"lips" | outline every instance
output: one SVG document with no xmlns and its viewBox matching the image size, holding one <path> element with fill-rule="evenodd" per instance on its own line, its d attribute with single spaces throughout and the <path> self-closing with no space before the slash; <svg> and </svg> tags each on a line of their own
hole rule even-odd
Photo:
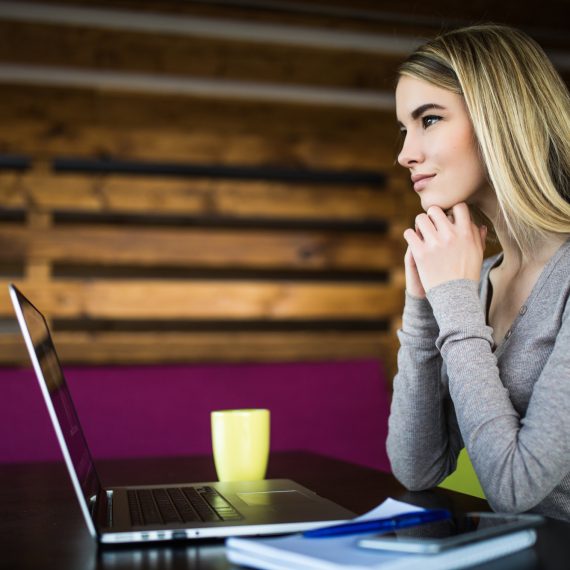
<svg viewBox="0 0 570 570">
<path fill-rule="evenodd" d="M 414 191 L 418 192 L 424 189 L 432 178 L 436 175 L 434 174 L 414 174 L 411 178 L 413 185 Z"/>
</svg>

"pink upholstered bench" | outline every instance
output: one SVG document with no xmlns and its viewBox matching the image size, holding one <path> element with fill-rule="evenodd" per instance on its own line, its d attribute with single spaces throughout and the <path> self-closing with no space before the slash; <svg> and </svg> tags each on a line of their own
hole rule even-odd
<svg viewBox="0 0 570 570">
<path fill-rule="evenodd" d="M 246 407 L 267 407 L 272 413 L 272 450 L 309 450 L 383 470 L 390 471 L 385 449 L 389 400 L 386 380 L 378 361 L 350 361 L 344 362 L 265 364 L 138 366 L 118 367 L 66 367 L 65 372 L 89 443 L 96 458 L 107 458 L 206 454 L 211 452 L 209 412 L 215 409 Z M 51 460 L 61 456 L 36 380 L 31 369 L 5 369 L 0 370 L 3 392 L 0 402 L 0 462 Z"/>
</svg>

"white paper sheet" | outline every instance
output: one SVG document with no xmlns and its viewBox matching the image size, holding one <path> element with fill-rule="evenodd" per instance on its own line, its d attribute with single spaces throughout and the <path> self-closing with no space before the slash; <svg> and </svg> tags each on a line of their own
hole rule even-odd
<svg viewBox="0 0 570 570">
<path fill-rule="evenodd" d="M 348 567 L 352 565 L 360 567 L 375 566 L 384 559 L 387 561 L 402 558 L 402 554 L 386 553 L 366 550 L 356 545 L 363 535 L 353 535 L 338 537 L 307 539 L 300 534 L 296 534 L 291 536 L 268 539 L 228 539 L 227 544 L 228 548 L 240 550 L 240 546 L 246 541 L 248 554 L 254 553 L 262 557 L 267 561 L 267 557 L 275 554 L 275 548 L 285 550 L 287 559 L 283 559 L 286 568 L 293 568 L 297 565 L 304 568 L 329 569 L 333 565 Z M 394 516 L 405 513 L 424 510 L 418 507 L 389 498 L 375 508 L 353 520 L 364 520 Z M 310 558 L 312 566 L 306 565 Z"/>
</svg>

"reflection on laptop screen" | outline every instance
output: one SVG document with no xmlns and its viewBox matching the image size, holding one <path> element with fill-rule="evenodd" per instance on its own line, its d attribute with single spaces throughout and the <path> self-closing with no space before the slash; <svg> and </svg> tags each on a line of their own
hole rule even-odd
<svg viewBox="0 0 570 570">
<path fill-rule="evenodd" d="M 85 441 L 84 435 L 79 424 L 77 416 L 51 337 L 47 324 L 41 313 L 14 288 L 17 298 L 34 351 L 41 370 L 41 374 L 59 424 L 64 442 L 60 440 L 60 444 L 66 446 L 78 478 L 85 500 L 89 503 L 91 498 L 97 495 L 100 488 L 94 465 Z"/>
</svg>

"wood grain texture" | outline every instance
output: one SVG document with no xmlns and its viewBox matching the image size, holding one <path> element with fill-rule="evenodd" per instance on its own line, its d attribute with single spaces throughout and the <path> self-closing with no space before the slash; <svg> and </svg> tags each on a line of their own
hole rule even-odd
<svg viewBox="0 0 570 570">
<path fill-rule="evenodd" d="M 247 180 L 217 180 L 210 178 L 172 178 L 156 176 L 116 175 L 45 174 L 0 172 L 0 201 L 5 208 L 32 208 L 44 210 L 70 210 L 87 212 L 180 215 L 227 218 L 350 221 L 388 220 L 416 212 L 419 203 L 409 184 L 400 182 L 391 168 L 387 172 L 390 184 L 385 190 L 352 184 L 343 186 L 326 184 L 310 184 Z"/>
<path fill-rule="evenodd" d="M 396 349 L 393 335 L 377 332 L 356 332 L 349 334 L 342 332 L 326 332 L 314 333 L 290 332 L 284 333 L 224 332 L 176 333 L 59 333 L 54 336 L 54 341 L 62 361 L 67 364 L 75 363 L 92 364 L 142 364 L 188 362 L 248 362 L 341 360 L 359 358 L 383 359 L 387 367 L 392 366 L 393 355 Z M 29 363 L 21 335 L 0 335 L 0 365 Z"/>
<path fill-rule="evenodd" d="M 323 283 L 267 282 L 246 281 L 226 282 L 211 280 L 189 281 L 175 280 L 91 280 L 67 280 L 16 282 L 17 286 L 51 318 L 134 319 L 228 319 L 260 319 L 264 320 L 287 319 L 367 319 L 384 319 L 402 310 L 402 293 L 398 288 L 375 283 Z M 0 280 L 0 317 L 12 317 L 13 311 L 6 292 L 9 283 Z"/>
<path fill-rule="evenodd" d="M 494 21 L 527 28 L 551 43 L 568 44 L 568 38 L 553 36 L 553 32 L 566 32 L 567 16 L 567 4 L 562 0 L 545 0 L 541 5 L 541 10 L 536 10 L 535 5 L 514 0 L 505 0 L 498 2 L 491 0 L 478 0 L 468 3 L 458 3 L 453 0 L 433 0 L 428 3 L 419 3 L 415 0 L 352 0 L 349 5 L 343 0 L 305 0 L 301 2 L 279 2 L 277 9 L 274 3 L 265 9 L 261 4 L 255 3 L 255 11 L 247 4 L 209 3 L 179 2 L 175 0 L 162 0 L 159 6 L 152 0 L 58 0 L 35 0 L 45 4 L 63 4 L 76 6 L 99 7 L 104 6 L 119 9 L 135 9 L 139 11 L 201 16 L 217 18 L 232 18 L 237 20 L 279 23 L 293 25 L 308 25 L 338 30 L 357 30 L 370 32 L 384 31 L 396 34 L 432 35 L 445 28 L 483 21 Z"/>
<path fill-rule="evenodd" d="M 0 21 L 0 60 L 27 64 L 61 66 L 84 69 L 121 71 L 125 72 L 259 82 L 263 83 L 377 90 L 391 89 L 396 76 L 396 69 L 402 59 L 402 55 L 361 53 L 354 51 L 265 44 L 254 41 L 248 42 L 197 37 L 135 32 L 124 30 L 107 30 L 85 26 L 71 26 L 22 22 L 4 22 Z"/>
<path fill-rule="evenodd" d="M 379 235 L 356 235 L 339 232 L 289 231 L 169 229 L 110 226 L 96 227 L 71 225 L 47 230 L 31 230 L 21 227 L 0 227 L 0 260 L 9 261 L 32 258 L 50 262 L 118 266 L 123 264 L 150 267 L 170 266 L 265 269 L 328 270 L 386 270 L 398 263 L 403 254 L 403 241 Z"/>
<path fill-rule="evenodd" d="M 398 131 L 393 114 L 379 111 L 265 103 L 257 101 L 244 102 L 176 96 L 164 96 L 90 90 L 4 85 L 0 97 L 0 149 L 7 153 L 29 154 L 39 157 L 61 156 L 106 157 L 141 160 L 246 165 L 277 165 L 301 168 L 371 169 L 376 171 L 391 167 L 394 163 L 398 141 Z"/>
<path fill-rule="evenodd" d="M 0 89 L 0 153 L 29 157 L 31 169 L 0 171 L 0 268 L 0 317 L 7 332 L 0 335 L 0 363 L 28 363 L 20 338 L 13 331 L 13 311 L 6 292 L 8 281 L 13 278 L 47 316 L 64 363 L 128 363 L 379 358 L 392 370 L 397 346 L 395 331 L 403 302 L 402 231 L 411 224 L 418 209 L 417 198 L 394 166 L 398 147 L 398 131 L 393 112 L 328 105 L 273 102 L 257 97 L 240 101 L 222 96 L 155 94 L 98 87 L 68 88 L 11 82 Z M 201 78 L 289 86 L 348 90 L 364 94 L 390 88 L 398 60 L 394 54 L 256 40 L 113 29 L 94 26 L 0 20 L 0 64 L 19 64 L 166 77 Z M 386 22 L 326 14 L 174 2 L 75 2 L 63 0 L 62 4 L 227 19 L 239 24 L 310 26 L 339 34 L 355 31 L 396 35 L 402 30 Z M 117 161 L 334 172 L 362 171 L 385 174 L 388 184 L 295 181 L 158 174 L 56 173 L 54 163 L 63 157 Z M 426 29 L 417 25 L 406 29 L 419 34 Z"/>
</svg>

